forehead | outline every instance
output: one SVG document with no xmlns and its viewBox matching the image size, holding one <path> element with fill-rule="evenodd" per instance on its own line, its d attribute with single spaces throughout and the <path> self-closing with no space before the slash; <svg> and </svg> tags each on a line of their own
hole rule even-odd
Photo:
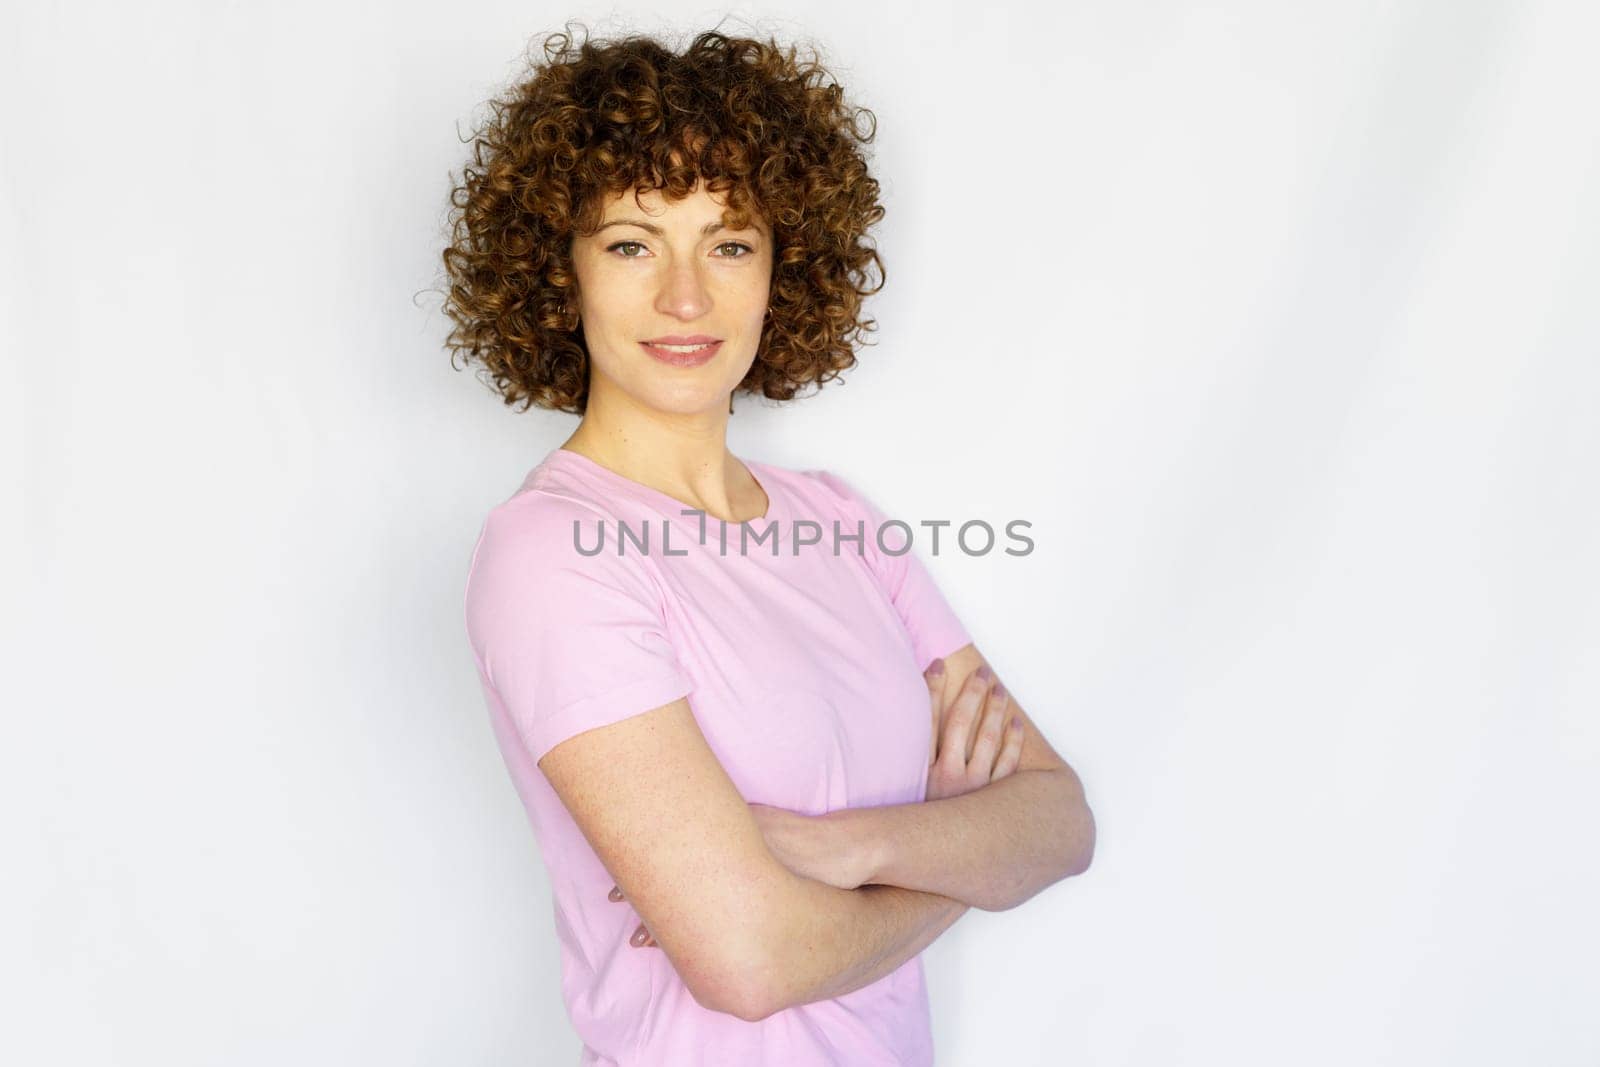
<svg viewBox="0 0 1600 1067">
<path fill-rule="evenodd" d="M 687 196 L 675 201 L 671 200 L 659 189 L 640 190 L 630 189 L 600 196 L 600 219 L 602 223 L 617 219 L 628 218 L 659 220 L 669 217 L 685 220 L 697 225 L 701 222 L 721 221 L 728 207 L 726 194 L 709 192 L 702 181 Z M 759 216 L 753 213 L 750 225 L 759 229 L 763 226 Z"/>
<path fill-rule="evenodd" d="M 703 183 L 697 185 L 686 197 L 674 202 L 668 199 L 661 189 L 627 189 L 601 195 L 601 202 L 608 214 L 639 207 L 654 213 L 674 208 L 690 206 L 708 210 L 718 210 L 726 205 L 726 196 L 709 192 Z"/>
</svg>

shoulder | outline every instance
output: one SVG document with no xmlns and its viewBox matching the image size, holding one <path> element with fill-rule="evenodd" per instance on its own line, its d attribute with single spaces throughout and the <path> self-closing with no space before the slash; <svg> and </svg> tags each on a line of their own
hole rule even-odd
<svg viewBox="0 0 1600 1067">
<path fill-rule="evenodd" d="M 773 474 L 780 483 L 800 504 L 808 506 L 822 520 L 842 515 L 848 518 L 864 517 L 870 511 L 871 505 L 852 482 L 835 470 L 823 468 L 785 468 L 761 462 L 759 473 Z"/>
<path fill-rule="evenodd" d="M 540 489 L 523 489 L 488 512 L 481 525 L 469 568 L 469 583 L 482 572 L 510 564 L 556 569 L 580 559 L 595 559 L 578 555 L 579 534 L 586 529 L 593 531 L 595 524 L 616 521 L 607 511 L 582 498 Z"/>
<path fill-rule="evenodd" d="M 800 485 L 804 489 L 825 494 L 834 499 L 847 500 L 853 495 L 853 487 L 840 475 L 833 470 L 822 468 L 800 468 L 789 470 L 777 468 Z"/>
<path fill-rule="evenodd" d="M 621 594 L 636 602 L 657 607 L 662 603 L 661 584 L 653 571 L 654 561 L 637 552 L 617 553 L 617 516 L 597 502 L 557 491 L 525 488 L 490 510 L 482 523 L 468 566 L 465 600 L 469 629 L 491 618 L 556 610 L 579 611 L 606 594 Z"/>
<path fill-rule="evenodd" d="M 615 521 L 618 517 L 605 503 L 587 496 L 552 488 L 523 488 L 511 497 L 489 510 L 483 523 L 483 531 L 499 536 L 546 537 L 556 533 L 569 533 L 573 522 Z"/>
<path fill-rule="evenodd" d="M 871 556 L 880 536 L 886 534 L 892 539 L 904 538 L 906 533 L 894 534 L 893 520 L 879 505 L 872 495 L 862 489 L 853 475 L 848 477 L 836 470 L 814 468 L 798 472 L 813 488 L 821 513 L 818 517 L 825 521 L 831 515 L 839 516 L 852 526 L 859 521 L 867 533 L 867 554 Z"/>
</svg>

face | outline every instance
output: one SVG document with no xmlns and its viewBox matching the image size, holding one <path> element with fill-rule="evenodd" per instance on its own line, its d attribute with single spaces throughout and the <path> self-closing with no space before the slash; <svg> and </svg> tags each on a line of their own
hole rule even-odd
<svg viewBox="0 0 1600 1067">
<path fill-rule="evenodd" d="M 724 198 L 707 193 L 702 182 L 687 198 L 670 204 L 659 191 L 616 194 L 605 202 L 597 233 L 575 237 L 571 254 L 577 278 L 579 320 L 591 358 L 590 399 L 616 390 L 638 405 L 675 414 L 727 413 L 729 396 L 745 376 L 759 347 L 767 309 L 773 259 L 770 231 L 763 219 L 752 217 L 750 229 L 736 230 L 723 226 Z M 681 351 L 708 340 L 708 348 Z"/>
</svg>

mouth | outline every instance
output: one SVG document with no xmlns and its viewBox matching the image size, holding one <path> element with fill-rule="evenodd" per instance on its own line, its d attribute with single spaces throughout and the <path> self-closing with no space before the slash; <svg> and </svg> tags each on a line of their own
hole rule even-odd
<svg viewBox="0 0 1600 1067">
<path fill-rule="evenodd" d="M 676 366 L 692 367 L 701 365 L 713 359 L 721 347 L 722 340 L 700 336 L 689 338 L 670 337 L 639 342 L 645 351 L 655 359 Z"/>
</svg>

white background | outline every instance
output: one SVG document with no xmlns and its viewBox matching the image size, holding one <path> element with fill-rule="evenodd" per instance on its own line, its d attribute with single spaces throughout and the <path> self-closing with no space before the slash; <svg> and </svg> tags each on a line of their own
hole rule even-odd
<svg viewBox="0 0 1600 1067">
<path fill-rule="evenodd" d="M 972 912 L 926 953 L 940 1065 L 1593 1065 L 1600 1057 L 1595 813 L 1600 809 L 1600 421 L 1600 75 L 1592 62 L 1600 14 L 1581 2 L 1145 3 L 824 4 L 745 12 L 722 28 L 816 41 L 853 100 L 875 111 L 887 287 L 869 306 L 881 327 L 848 381 L 785 409 L 742 399 L 730 433 L 737 455 L 844 472 L 897 517 L 1032 521 L 1032 556 L 923 556 L 1003 679 L 1085 781 L 1100 833 L 1093 868 L 1007 913 Z M 710 28 L 725 10 L 653 3 L 660 16 L 523 3 L 353 4 L 19 5 L 0 44 L 0 435 L 5 493 L 4 1010 L 0 1059 L 25 1065 L 571 1064 L 579 1048 L 561 1004 L 549 883 L 493 741 L 460 616 L 468 556 L 483 517 L 576 423 L 570 415 L 513 412 L 445 354 L 438 293 L 447 194 L 481 105 L 519 71 L 528 42 L 575 16 L 597 32 Z"/>
</svg>

